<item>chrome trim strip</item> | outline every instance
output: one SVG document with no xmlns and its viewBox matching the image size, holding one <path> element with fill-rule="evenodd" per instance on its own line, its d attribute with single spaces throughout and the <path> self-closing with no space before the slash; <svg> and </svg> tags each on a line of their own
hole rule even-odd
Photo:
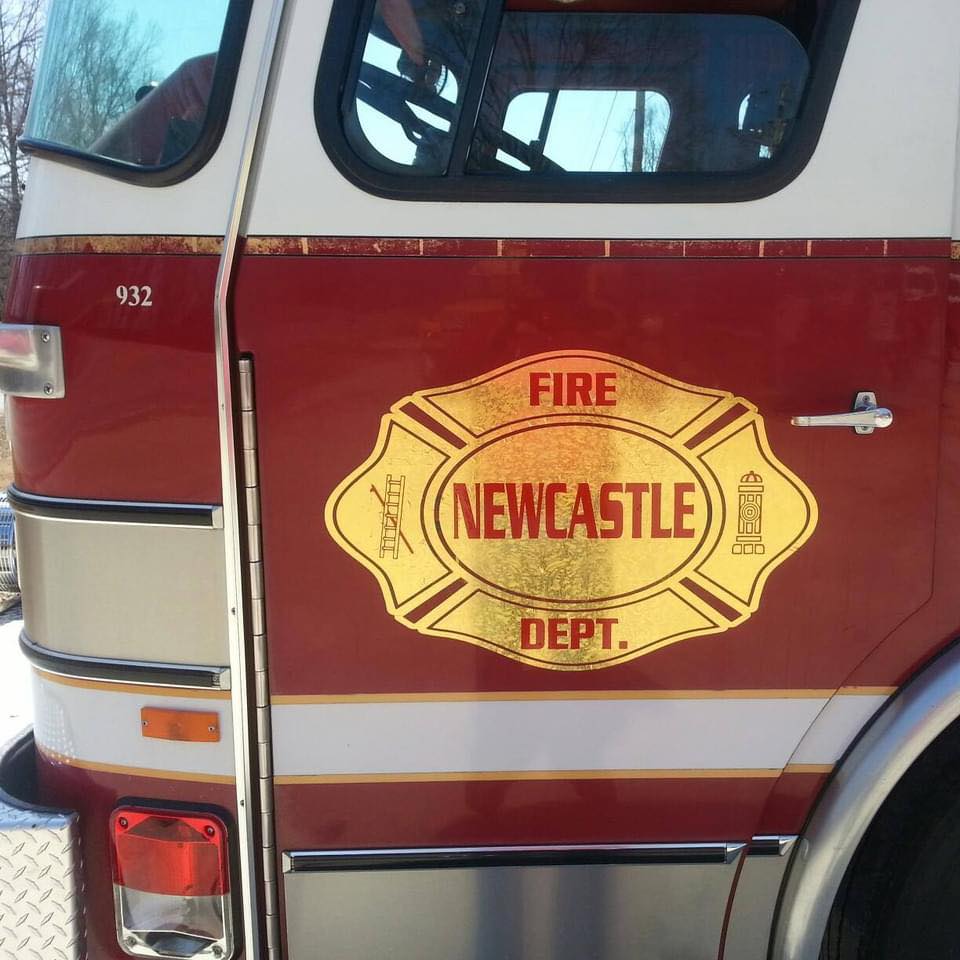
<svg viewBox="0 0 960 960">
<path fill-rule="evenodd" d="M 775 924 L 773 955 L 782 960 L 817 960 L 824 933 L 838 888 L 865 832 L 891 790 L 930 743 L 960 716 L 960 644 L 955 644 L 920 672 L 886 705 L 856 743 L 827 786 L 791 862 Z"/>
<path fill-rule="evenodd" d="M 80 499 L 76 498 L 61 498 L 29 493 L 10 485 L 7 491 L 8 501 L 15 512 L 49 519 L 104 523 L 145 524 L 159 524 L 175 526 L 194 526 L 218 529 L 222 528 L 222 508 L 218 505 Z"/>
<path fill-rule="evenodd" d="M 164 687 L 179 687 L 192 689 L 230 690 L 230 668 L 221 666 L 207 666 L 80 656 L 47 649 L 33 642 L 23 629 L 19 637 L 20 650 L 32 665 L 48 673 L 87 680 Z"/>
<path fill-rule="evenodd" d="M 759 835 L 752 838 L 748 846 L 747 852 L 749 856 L 757 857 L 770 856 L 784 857 L 791 852 L 798 838 L 794 835 Z"/>
<path fill-rule="evenodd" d="M 5 323 L 0 326 L 0 392 L 13 396 L 43 399 L 61 399 L 65 394 L 61 333 L 59 326 Z"/>
<path fill-rule="evenodd" d="M 330 871 L 425 869 L 506 866 L 510 867 L 624 863 L 649 864 L 732 864 L 747 846 L 743 843 L 707 842 L 703 843 L 647 844 L 606 844 L 419 848 L 395 848 L 316 851 L 284 851 L 282 858 L 284 874 Z"/>
<path fill-rule="evenodd" d="M 797 838 L 793 836 L 761 835 L 753 837 L 745 856 L 739 864 L 739 871 L 727 907 L 727 921 L 723 943 L 722 955 L 725 960 L 759 960 L 767 958 L 773 921 L 779 895 Z"/>
<path fill-rule="evenodd" d="M 229 310 L 229 299 L 239 239 L 246 216 L 247 189 L 260 139 L 267 92 L 272 83 L 286 0 L 273 0 L 270 11 L 247 120 L 216 281 L 213 308 L 217 390 L 219 447 L 224 533 L 224 559 L 226 583 L 226 612 L 231 673 L 235 687 L 231 699 L 234 746 L 237 808 L 237 841 L 245 960 L 261 960 L 264 956 L 261 939 L 258 887 L 260 849 L 258 839 L 259 792 L 256 786 L 251 745 L 255 742 L 256 724 L 250 697 L 251 671 L 249 667 L 244 606 L 244 559 L 242 550 L 239 494 L 241 481 L 237 461 L 238 426 L 235 408 Z M 279 956 L 279 950 L 268 949 L 269 957 Z"/>
</svg>

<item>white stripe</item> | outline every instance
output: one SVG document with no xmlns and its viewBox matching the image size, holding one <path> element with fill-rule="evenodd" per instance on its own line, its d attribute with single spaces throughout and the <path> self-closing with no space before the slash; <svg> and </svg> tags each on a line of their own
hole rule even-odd
<svg viewBox="0 0 960 960">
<path fill-rule="evenodd" d="M 783 767 L 827 702 L 826 698 L 701 699 L 437 702 L 334 704 L 278 704 L 273 707 L 275 773 L 279 776 L 572 770 L 767 769 Z M 881 696 L 841 696 L 841 706 L 825 713 L 827 720 L 803 754 L 802 763 L 834 763 L 865 720 L 886 698 Z"/>
<path fill-rule="evenodd" d="M 42 749 L 77 761 L 175 772 L 232 776 L 234 772 L 230 700 L 191 698 L 188 693 L 178 697 L 152 696 L 147 692 L 126 692 L 61 684 L 34 671 L 34 731 L 36 742 Z M 219 715 L 220 741 L 215 743 L 193 743 L 146 738 L 142 736 L 140 711 L 145 705 L 170 709 L 214 712 Z"/>
<path fill-rule="evenodd" d="M 888 698 L 884 696 L 836 696 L 828 703 L 811 728 L 806 732 L 790 762 L 800 764 L 816 764 L 836 761 L 841 757 L 856 736 Z"/>
</svg>

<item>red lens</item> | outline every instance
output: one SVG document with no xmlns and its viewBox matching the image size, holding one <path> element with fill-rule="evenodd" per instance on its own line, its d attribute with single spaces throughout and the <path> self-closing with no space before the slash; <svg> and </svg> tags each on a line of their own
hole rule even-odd
<svg viewBox="0 0 960 960">
<path fill-rule="evenodd" d="M 121 808 L 114 811 L 110 823 L 113 846 L 114 880 L 119 886 L 148 893 L 190 897 L 225 895 L 229 890 L 226 830 L 221 820 L 213 815 L 186 815 L 174 812 L 162 812 L 132 808 Z"/>
</svg>

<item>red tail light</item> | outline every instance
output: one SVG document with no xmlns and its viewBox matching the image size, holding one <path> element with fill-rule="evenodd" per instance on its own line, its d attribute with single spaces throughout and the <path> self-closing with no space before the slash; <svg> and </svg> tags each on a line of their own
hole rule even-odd
<svg viewBox="0 0 960 960">
<path fill-rule="evenodd" d="M 210 814 L 119 807 L 110 819 L 118 939 L 125 952 L 140 957 L 209 958 L 224 960 L 233 952 L 231 920 L 227 830 L 222 820 Z"/>
</svg>

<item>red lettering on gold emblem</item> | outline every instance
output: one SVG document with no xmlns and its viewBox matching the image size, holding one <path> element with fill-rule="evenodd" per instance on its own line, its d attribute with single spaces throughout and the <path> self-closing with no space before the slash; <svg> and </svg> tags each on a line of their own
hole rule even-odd
<svg viewBox="0 0 960 960">
<path fill-rule="evenodd" d="M 610 371 L 596 373 L 567 371 L 560 372 L 534 371 L 529 374 L 529 401 L 531 406 L 539 406 L 545 404 L 555 406 L 612 406 L 616 404 L 616 372 Z"/>
<path fill-rule="evenodd" d="M 693 483 L 602 483 L 597 490 L 590 482 L 567 483 L 493 482 L 468 484 L 454 482 L 453 487 L 453 538 L 535 540 L 544 537 L 548 539 L 657 539 L 690 538 L 695 536 L 695 504 L 691 501 L 696 489 Z M 625 522 L 625 507 L 629 509 L 629 528 Z M 644 509 L 644 497 L 648 497 L 648 509 Z"/>
<path fill-rule="evenodd" d="M 694 511 L 694 505 L 686 501 L 687 496 L 693 494 L 695 487 L 693 483 L 679 483 L 675 485 L 674 516 L 674 536 L 681 538 L 693 538 L 695 531 L 684 525 L 685 517 L 692 515 Z"/>
<path fill-rule="evenodd" d="M 550 618 L 520 618 L 520 648 L 528 650 L 579 650 L 598 639 L 603 650 L 613 649 L 613 627 L 620 622 L 617 618 L 571 618 L 554 617 Z M 619 641 L 618 648 L 624 648 L 628 645 L 623 641 Z M 599 626 L 599 638 L 596 633 Z"/>
<path fill-rule="evenodd" d="M 585 536 L 590 539 L 596 539 L 598 535 L 596 522 L 591 498 L 590 485 L 586 483 L 578 483 L 577 489 L 568 530 L 568 538 L 573 538 L 578 525 L 584 527 Z"/>
</svg>

